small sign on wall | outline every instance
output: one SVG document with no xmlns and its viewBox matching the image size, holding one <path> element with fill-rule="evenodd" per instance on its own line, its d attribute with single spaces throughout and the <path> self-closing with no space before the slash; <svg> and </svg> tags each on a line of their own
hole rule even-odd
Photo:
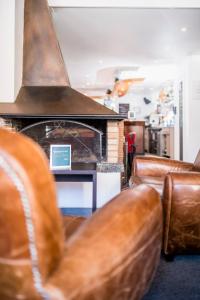
<svg viewBox="0 0 200 300">
<path fill-rule="evenodd" d="M 119 103 L 119 114 L 125 116 L 127 119 L 128 115 L 128 111 L 130 110 L 130 104 L 128 103 Z"/>
<path fill-rule="evenodd" d="M 50 169 L 53 170 L 62 170 L 71 169 L 71 145 L 51 145 L 50 148 Z"/>
</svg>

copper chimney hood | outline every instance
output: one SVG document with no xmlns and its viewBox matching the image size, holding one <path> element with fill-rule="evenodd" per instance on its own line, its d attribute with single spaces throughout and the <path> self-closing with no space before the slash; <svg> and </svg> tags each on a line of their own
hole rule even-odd
<svg viewBox="0 0 200 300">
<path fill-rule="evenodd" d="M 25 0 L 24 23 L 23 69 L 22 88 L 21 86 L 15 103 L 0 103 L 0 116 L 19 118 L 58 118 L 62 117 L 69 118 L 76 118 L 115 119 L 119 120 L 125 118 L 115 112 L 98 103 L 86 96 L 71 88 L 62 55 L 53 25 L 51 14 L 46 0 Z"/>
</svg>

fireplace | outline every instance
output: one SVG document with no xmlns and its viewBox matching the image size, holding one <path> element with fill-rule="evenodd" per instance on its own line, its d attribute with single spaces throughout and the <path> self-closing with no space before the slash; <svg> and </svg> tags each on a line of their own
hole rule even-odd
<svg viewBox="0 0 200 300">
<path fill-rule="evenodd" d="M 42 147 L 46 154 L 49 159 L 49 152 L 51 144 L 71 144 L 71 157 L 72 163 L 94 163 L 101 162 L 102 158 L 102 138 L 103 132 L 93 127 L 81 122 L 66 120 L 49 120 L 32 124 L 22 129 L 21 132 L 32 138 L 34 140 Z"/>
<path fill-rule="evenodd" d="M 24 21 L 23 71 L 22 78 L 22 84 L 16 99 L 15 103 L 0 103 L 0 117 L 3 118 L 3 124 L 6 123 L 22 132 L 33 139 L 42 146 L 48 157 L 51 144 L 62 144 L 66 143 L 72 145 L 72 164 L 80 163 L 85 164 L 87 168 L 90 162 L 96 166 L 98 193 L 97 206 L 101 206 L 120 191 L 121 183 L 121 173 L 123 170 L 123 122 L 124 116 L 119 114 L 108 108 L 96 102 L 92 99 L 80 93 L 71 87 L 54 28 L 47 0 L 25 0 Z M 61 202 L 58 203 L 60 207 L 81 205 L 75 203 L 75 199 L 85 199 L 83 205 L 87 206 L 87 197 L 81 193 L 75 196 L 72 192 L 79 190 L 78 188 L 73 188 L 73 182 L 64 193 Z M 87 191 L 85 182 L 83 187 L 80 191 Z M 109 181 L 109 184 L 105 190 L 105 186 Z"/>
<path fill-rule="evenodd" d="M 11 118 L 5 117 L 0 119 L 0 126 L 6 127 L 23 133 L 31 138 L 41 146 L 49 159 L 50 144 L 71 144 L 72 148 L 72 163 L 81 162 L 89 162 L 96 163 L 101 170 L 101 171 L 106 167 L 108 171 L 114 167 L 114 165 L 123 165 L 124 122 L 119 120 L 109 120 L 101 119 L 103 120 L 89 119 L 64 119 L 32 118 Z M 119 170 L 124 170 L 121 166 Z"/>
<path fill-rule="evenodd" d="M 72 158 L 74 162 L 81 161 L 98 163 L 103 162 L 115 163 L 122 162 L 121 155 L 121 132 L 119 124 L 124 117 L 75 90 L 71 87 L 65 65 L 53 25 L 49 8 L 46 0 L 26 0 L 24 14 L 24 33 L 23 64 L 22 85 L 19 91 L 16 101 L 13 103 L 0 103 L 0 117 L 10 119 L 20 123 L 22 132 L 29 136 L 41 145 L 49 158 L 49 147 L 50 143 L 67 143 L 72 144 L 73 151 Z"/>
<path fill-rule="evenodd" d="M 0 116 L 4 116 L 12 118 L 31 118 L 76 119 L 112 119 L 119 120 L 125 118 L 112 110 L 98 103 L 89 97 L 79 92 L 71 87 L 68 75 L 53 25 L 52 19 L 47 0 L 25 0 L 24 21 L 23 65 L 22 84 L 14 103 L 0 103 Z"/>
</svg>

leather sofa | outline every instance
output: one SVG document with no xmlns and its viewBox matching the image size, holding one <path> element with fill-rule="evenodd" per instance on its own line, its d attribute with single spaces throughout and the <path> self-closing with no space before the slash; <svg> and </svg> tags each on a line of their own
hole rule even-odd
<svg viewBox="0 0 200 300">
<path fill-rule="evenodd" d="M 200 254 L 200 152 L 199 152 L 195 161 L 194 164 L 185 162 L 156 157 L 153 156 L 135 157 L 133 162 L 132 175 L 130 180 L 132 188 L 144 183 L 156 189 L 160 194 L 162 199 L 163 207 L 164 226 L 163 227 L 163 246 L 162 248 L 165 255 L 172 257 L 177 254 L 196 253 Z"/>
<path fill-rule="evenodd" d="M 140 300 L 149 287 L 160 257 L 162 233 L 162 210 L 158 193 L 150 187 L 142 185 L 134 189 L 128 189 L 122 192 L 97 211 L 88 219 L 68 217 L 62 218 L 56 202 L 56 191 L 53 177 L 49 170 L 49 163 L 38 145 L 28 138 L 20 134 L 0 129 L 0 300 L 18 299 L 33 300 L 43 299 L 62 300 L 66 299 L 75 300 L 112 300 L 125 299 Z"/>
</svg>

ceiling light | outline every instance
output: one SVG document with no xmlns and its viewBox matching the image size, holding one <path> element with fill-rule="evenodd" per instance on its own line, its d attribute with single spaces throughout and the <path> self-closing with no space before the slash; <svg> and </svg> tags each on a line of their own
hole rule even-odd
<svg viewBox="0 0 200 300">
<path fill-rule="evenodd" d="M 119 74 L 119 79 L 122 80 L 131 78 L 135 77 L 137 73 L 135 72 L 137 71 L 131 71 L 133 70 L 129 71 L 121 71 Z"/>
<path fill-rule="evenodd" d="M 99 60 L 98 62 L 99 64 L 103 64 L 103 60 Z"/>
<path fill-rule="evenodd" d="M 187 31 L 187 27 L 182 27 L 181 30 L 182 32 L 186 32 Z"/>
<path fill-rule="evenodd" d="M 116 78 L 117 76 L 120 80 L 127 79 L 137 77 L 137 73 L 139 69 L 139 66 L 132 66 L 130 67 L 118 67 L 116 70 Z"/>
</svg>

